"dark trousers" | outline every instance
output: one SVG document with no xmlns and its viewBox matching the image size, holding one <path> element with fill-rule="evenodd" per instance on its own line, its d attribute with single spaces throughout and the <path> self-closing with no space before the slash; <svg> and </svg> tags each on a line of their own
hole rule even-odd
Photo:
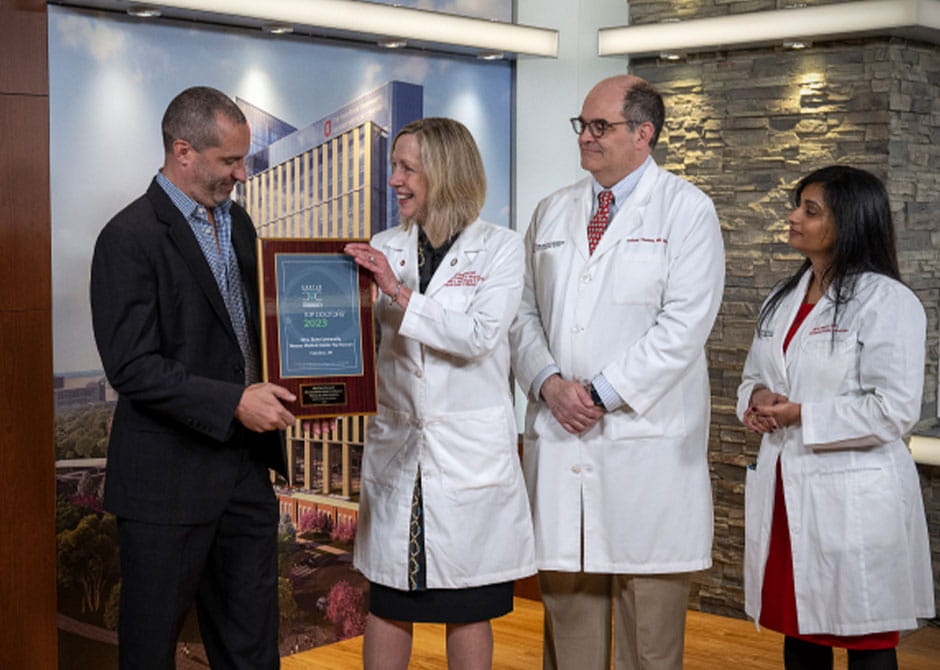
<svg viewBox="0 0 940 670">
<path fill-rule="evenodd" d="M 834 661 L 833 648 L 792 637 L 786 636 L 784 646 L 784 658 L 786 670 L 832 670 Z M 848 670 L 898 670 L 896 648 L 863 650 L 859 649 L 847 649 Z"/>
<path fill-rule="evenodd" d="M 266 468 L 247 460 L 228 505 L 220 517 L 210 523 L 195 525 L 161 525 L 120 518 L 118 524 L 122 576 L 119 623 L 119 657 L 121 670 L 173 670 L 178 636 L 189 608 L 195 600 L 202 639 L 213 670 L 265 670 L 278 668 L 277 535 L 278 509 Z"/>
</svg>

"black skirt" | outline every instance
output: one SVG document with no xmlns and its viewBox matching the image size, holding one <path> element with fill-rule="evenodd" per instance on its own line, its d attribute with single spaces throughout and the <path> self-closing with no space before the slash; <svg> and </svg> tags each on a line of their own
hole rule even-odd
<svg viewBox="0 0 940 670">
<path fill-rule="evenodd" d="M 412 591 L 397 590 L 370 581 L 369 602 L 369 613 L 382 618 L 400 621 L 427 623 L 472 623 L 485 621 L 508 614 L 513 608 L 513 581 L 460 589 L 428 589 Z"/>
</svg>

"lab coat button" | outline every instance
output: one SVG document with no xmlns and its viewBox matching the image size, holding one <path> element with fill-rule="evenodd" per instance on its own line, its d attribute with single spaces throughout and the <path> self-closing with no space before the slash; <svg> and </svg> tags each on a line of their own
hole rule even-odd
<svg viewBox="0 0 940 670">
<path fill-rule="evenodd" d="M 419 420 L 416 424 L 416 428 L 419 430 L 423 430 L 423 421 Z"/>
<path fill-rule="evenodd" d="M 576 465 L 571 468 L 571 471 L 575 474 L 580 474 L 581 470 L 580 466 Z"/>
<path fill-rule="evenodd" d="M 417 369 L 416 371 L 415 369 L 415 376 L 418 378 L 422 378 L 423 376 L 423 372 L 421 369 Z"/>
<path fill-rule="evenodd" d="M 590 282 L 592 278 L 590 274 L 583 274 L 581 278 L 583 282 L 588 283 L 586 282 Z"/>
</svg>

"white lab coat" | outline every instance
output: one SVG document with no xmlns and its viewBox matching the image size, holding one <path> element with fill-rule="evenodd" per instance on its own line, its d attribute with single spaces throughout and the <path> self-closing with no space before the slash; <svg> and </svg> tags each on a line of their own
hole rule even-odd
<svg viewBox="0 0 940 670">
<path fill-rule="evenodd" d="M 529 395 L 524 446 L 524 467 L 533 514 L 539 570 L 580 571 L 582 524 L 584 537 L 583 571 L 605 573 L 672 573 L 693 571 L 710 567 L 713 526 L 712 501 L 708 464 L 709 388 L 705 344 L 721 301 L 724 267 L 720 227 L 712 202 L 698 188 L 652 164 L 648 166 L 634 192 L 619 208 L 593 254 L 589 256 L 586 230 L 593 206 L 592 183 L 590 177 L 551 195 L 538 204 L 527 232 L 526 280 L 520 312 L 511 331 L 514 370 L 521 387 L 529 392 L 534 378 L 548 364 L 558 365 L 564 378 L 585 383 L 601 372 L 627 404 L 607 413 L 592 429 L 581 435 L 568 434 L 556 421 L 544 401 Z"/>
<path fill-rule="evenodd" d="M 394 228 L 376 235 L 371 244 L 383 252 L 403 283 L 414 291 L 406 312 L 383 296 L 374 308 L 381 336 L 377 360 L 379 411 L 369 422 L 363 459 L 360 511 L 354 554 L 355 565 L 371 581 L 402 590 L 407 589 L 409 523 L 413 488 L 419 465 L 422 477 L 428 588 L 458 588 L 501 582 L 529 575 L 535 571 L 531 521 L 519 459 L 509 376 L 508 328 L 518 307 L 522 287 L 523 249 L 520 234 L 478 219 L 461 233 L 434 275 L 424 295 L 418 293 L 417 228 Z"/>
<path fill-rule="evenodd" d="M 756 384 L 801 403 L 801 424 L 785 427 L 763 437 L 756 467 L 747 470 L 746 493 L 745 612 L 758 622 L 773 510 L 776 464 L 780 460 L 792 550 L 799 633 L 848 635 L 916 628 L 916 617 L 934 616 L 932 579 L 925 517 L 916 468 L 902 438 L 912 428 L 920 414 L 925 352 L 925 313 L 918 299 L 905 285 L 879 274 L 861 275 L 854 298 L 841 308 L 834 327 L 831 292 L 820 300 L 797 331 L 784 356 L 782 344 L 803 299 L 811 273 L 806 273 L 753 340 L 738 393 L 737 414 L 742 418 Z"/>
</svg>

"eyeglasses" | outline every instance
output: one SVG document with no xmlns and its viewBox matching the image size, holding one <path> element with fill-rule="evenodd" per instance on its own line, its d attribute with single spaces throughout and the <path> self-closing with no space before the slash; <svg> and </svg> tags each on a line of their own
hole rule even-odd
<svg viewBox="0 0 940 670">
<path fill-rule="evenodd" d="M 579 116 L 570 119 L 571 125 L 575 133 L 579 136 L 587 129 L 593 139 L 599 139 L 605 135 L 612 127 L 619 125 L 628 125 L 631 131 L 642 122 L 630 120 L 619 122 L 610 122 L 603 119 L 598 119 L 586 120 Z"/>
</svg>

